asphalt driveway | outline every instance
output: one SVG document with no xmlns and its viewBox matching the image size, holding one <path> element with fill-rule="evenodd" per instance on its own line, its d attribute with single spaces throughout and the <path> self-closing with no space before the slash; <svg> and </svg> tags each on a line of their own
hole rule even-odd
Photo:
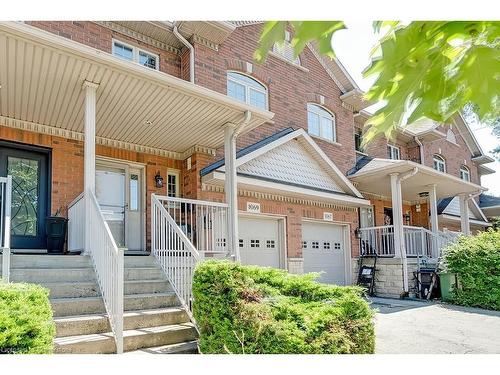
<svg viewBox="0 0 500 375">
<path fill-rule="evenodd" d="M 376 298 L 372 298 L 372 307 L 378 309 L 375 320 L 376 340 L 376 354 L 436 354 L 453 353 L 457 354 L 478 353 L 500 353 L 500 312 L 428 302 Z"/>
</svg>

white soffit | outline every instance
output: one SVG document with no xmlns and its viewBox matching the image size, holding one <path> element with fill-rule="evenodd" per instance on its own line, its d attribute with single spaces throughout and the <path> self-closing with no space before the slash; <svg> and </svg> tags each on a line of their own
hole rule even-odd
<svg viewBox="0 0 500 375">
<path fill-rule="evenodd" d="M 0 117 L 10 120 L 42 125 L 79 134 L 83 133 L 84 115 L 84 91 L 81 84 L 86 80 L 99 84 L 96 97 L 96 135 L 104 139 L 177 152 L 183 152 L 196 145 L 212 148 L 217 148 L 223 144 L 224 137 L 223 126 L 228 123 L 241 123 L 247 110 L 252 114 L 250 122 L 243 132 L 248 131 L 271 119 L 274 113 L 257 109 L 218 93 L 172 76 L 116 57 L 112 55 L 21 23 L 13 22 L 1 22 L 0 27 Z"/>
</svg>

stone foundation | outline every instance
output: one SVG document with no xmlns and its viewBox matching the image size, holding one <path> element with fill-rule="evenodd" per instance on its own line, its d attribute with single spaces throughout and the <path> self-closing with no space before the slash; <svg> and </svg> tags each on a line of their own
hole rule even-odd
<svg viewBox="0 0 500 375">
<path fill-rule="evenodd" d="M 400 258 L 378 258 L 377 260 L 375 278 L 375 286 L 374 291 L 375 295 L 381 297 L 400 298 L 404 290 L 403 285 L 403 270 Z M 408 283 L 410 296 L 415 296 L 416 292 L 416 281 L 413 273 L 417 270 L 417 259 L 410 258 L 407 259 L 408 269 Z M 356 284 L 358 275 L 358 269 L 359 259 L 353 259 L 353 284 Z M 374 259 L 370 258 L 363 259 L 363 264 L 368 265 L 373 265 Z"/>
<path fill-rule="evenodd" d="M 294 274 L 302 274 L 304 273 L 303 266 L 303 258 L 288 258 L 288 269 L 289 273 Z"/>
</svg>

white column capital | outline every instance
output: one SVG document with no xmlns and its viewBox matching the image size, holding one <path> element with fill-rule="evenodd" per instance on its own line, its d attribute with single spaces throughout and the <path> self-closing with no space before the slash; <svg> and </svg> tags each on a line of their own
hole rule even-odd
<svg viewBox="0 0 500 375">
<path fill-rule="evenodd" d="M 85 89 L 90 88 L 96 90 L 99 86 L 99 84 L 86 80 L 85 79 L 82 85 L 82 89 Z"/>
</svg>

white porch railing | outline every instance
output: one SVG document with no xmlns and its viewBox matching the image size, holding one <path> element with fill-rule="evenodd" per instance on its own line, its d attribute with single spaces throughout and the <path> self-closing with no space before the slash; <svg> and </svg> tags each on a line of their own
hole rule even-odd
<svg viewBox="0 0 500 375">
<path fill-rule="evenodd" d="M 110 323 L 113 332 L 115 337 L 117 353 L 123 353 L 123 329 L 124 297 L 124 256 L 123 249 L 119 249 L 114 240 L 108 225 L 103 216 L 96 198 L 90 190 L 87 194 L 89 200 L 90 210 L 90 217 L 87 219 L 90 226 L 91 242 L 91 246 L 90 253 Z"/>
<path fill-rule="evenodd" d="M 435 233 L 423 227 L 403 226 L 403 233 L 406 252 L 406 255 L 410 257 L 425 256 L 432 258 L 438 258 L 443 247 L 456 240 L 459 236 L 441 232 Z M 389 226 L 360 228 L 361 238 L 360 237 L 361 255 L 375 255 L 389 257 L 395 257 L 394 238 L 394 226 Z"/>
<path fill-rule="evenodd" d="M 69 204 L 68 209 L 68 250 L 71 251 L 76 251 L 74 250 L 83 251 L 84 250 L 85 238 L 85 203 L 84 194 L 83 192 Z"/>
<path fill-rule="evenodd" d="M 2 277 L 5 282 L 9 282 L 10 278 L 10 251 L 11 211 L 12 178 L 10 175 L 6 177 L 0 177 L 0 247 L 2 250 Z"/>
</svg>

